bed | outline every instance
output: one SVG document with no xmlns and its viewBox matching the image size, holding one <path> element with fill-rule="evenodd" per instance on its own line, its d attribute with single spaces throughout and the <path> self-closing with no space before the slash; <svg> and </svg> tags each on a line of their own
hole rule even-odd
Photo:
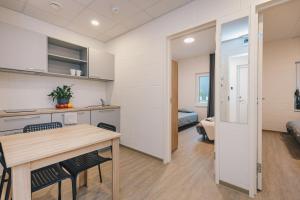
<svg viewBox="0 0 300 200">
<path fill-rule="evenodd" d="M 197 113 L 192 111 L 184 110 L 180 109 L 182 110 L 178 110 L 178 127 L 179 131 L 184 130 L 184 129 L 195 125 L 199 123 L 198 119 L 198 115 Z"/>
<path fill-rule="evenodd" d="M 290 134 L 300 143 L 300 121 L 290 121 L 286 124 L 287 132 Z"/>
</svg>

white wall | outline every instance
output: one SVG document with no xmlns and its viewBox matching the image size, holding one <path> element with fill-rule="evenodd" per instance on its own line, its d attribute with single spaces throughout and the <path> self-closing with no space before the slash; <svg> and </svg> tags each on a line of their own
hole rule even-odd
<svg viewBox="0 0 300 200">
<path fill-rule="evenodd" d="M 169 126 L 168 122 L 169 116 L 169 105 L 168 94 L 169 90 L 168 83 L 168 73 L 167 37 L 178 32 L 216 20 L 222 16 L 236 12 L 249 5 L 250 0 L 195 0 L 189 4 L 138 28 L 108 43 L 107 47 L 111 52 L 115 54 L 115 73 L 116 81 L 110 87 L 112 91 L 110 92 L 112 103 L 121 105 L 121 131 L 123 135 L 122 140 L 123 144 L 168 161 L 170 157 L 170 148 L 166 145 L 169 140 Z"/>
<path fill-rule="evenodd" d="M 0 110 L 5 109 L 28 108 L 47 108 L 52 106 L 47 94 L 58 85 L 69 84 L 67 85 L 74 84 L 74 89 L 75 97 L 73 101 L 75 106 L 84 106 L 98 104 L 101 98 L 106 98 L 106 83 L 98 81 L 75 80 L 63 78 L 45 77 L 26 75 L 13 74 L 0 72 Z M 88 47 L 103 48 L 103 44 L 100 42 L 91 38 L 86 37 L 56 26 L 52 25 L 13 11 L 0 7 L 0 21 L 3 22 L 14 25 L 44 34 L 56 38 Z"/>
<path fill-rule="evenodd" d="M 92 81 L 73 79 L 66 79 L 54 77 L 37 76 L 8 73 L 0 72 L 0 110 L 7 109 L 15 109 L 38 108 L 49 108 L 54 106 L 53 101 L 47 96 L 57 85 L 61 86 L 65 84 L 69 85 L 73 85 L 74 98 L 71 100 L 76 107 L 83 106 L 95 105 L 100 103 L 100 98 L 106 98 L 105 83 L 97 81 Z"/>
<path fill-rule="evenodd" d="M 300 38 L 296 38 L 294 39 L 287 39 L 268 42 L 264 44 L 263 65 L 263 96 L 265 100 L 263 102 L 263 129 L 284 132 L 286 132 L 286 126 L 287 121 L 294 120 L 300 120 L 300 112 L 294 112 L 294 94 L 296 87 L 296 67 L 295 62 L 300 60 Z"/>
<path fill-rule="evenodd" d="M 207 117 L 207 106 L 203 106 L 201 107 L 196 105 L 196 74 L 205 73 L 209 73 L 209 63 L 210 61 L 209 54 L 205 55 L 202 55 L 197 57 L 179 60 L 178 63 L 178 91 L 179 109 L 183 108 L 191 110 L 197 112 L 199 117 L 199 120 Z"/>
</svg>

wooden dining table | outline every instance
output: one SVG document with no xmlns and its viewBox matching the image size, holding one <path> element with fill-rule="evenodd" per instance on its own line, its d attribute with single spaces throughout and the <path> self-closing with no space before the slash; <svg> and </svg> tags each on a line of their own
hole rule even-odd
<svg viewBox="0 0 300 200">
<path fill-rule="evenodd" d="M 112 146 L 112 200 L 119 200 L 119 142 L 120 134 L 107 130 L 84 124 L 61 128 L 39 131 L 27 134 L 18 134 L 6 136 L 1 136 L 0 139 L 2 146 L 7 167 L 11 168 L 12 172 L 12 196 L 13 200 L 31 200 L 31 171 L 52 164 L 87 153 L 107 147 Z M 87 173 L 84 173 L 82 183 L 86 185 L 87 177 Z"/>
</svg>

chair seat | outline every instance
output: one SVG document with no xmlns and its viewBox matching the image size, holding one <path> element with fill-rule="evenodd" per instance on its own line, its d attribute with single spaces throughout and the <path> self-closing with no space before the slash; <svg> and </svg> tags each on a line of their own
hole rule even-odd
<svg viewBox="0 0 300 200">
<path fill-rule="evenodd" d="M 98 151 L 93 151 L 95 152 L 88 153 L 71 159 L 64 161 L 60 163 L 72 176 L 75 176 L 79 173 L 93 167 L 108 161 L 113 160 L 110 158 L 105 158 L 101 156 L 99 156 Z"/>
<path fill-rule="evenodd" d="M 63 170 L 61 166 L 58 164 L 55 164 L 48 166 L 32 171 L 31 176 L 31 188 L 32 192 L 34 192 L 41 189 L 63 180 L 71 177 L 67 172 Z"/>
</svg>

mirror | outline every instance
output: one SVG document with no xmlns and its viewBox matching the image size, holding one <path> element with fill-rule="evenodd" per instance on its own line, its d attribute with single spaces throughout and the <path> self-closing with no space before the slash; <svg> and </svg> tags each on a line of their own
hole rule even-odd
<svg viewBox="0 0 300 200">
<path fill-rule="evenodd" d="M 248 69 L 249 65 L 249 60 L 248 56 L 249 52 L 248 40 L 249 24 L 249 18 L 245 17 L 231 22 L 226 23 L 221 26 L 221 104 L 220 108 L 221 116 L 221 121 L 227 122 L 242 123 L 247 123 L 248 119 L 248 95 L 249 79 L 248 81 L 249 71 Z"/>
</svg>

